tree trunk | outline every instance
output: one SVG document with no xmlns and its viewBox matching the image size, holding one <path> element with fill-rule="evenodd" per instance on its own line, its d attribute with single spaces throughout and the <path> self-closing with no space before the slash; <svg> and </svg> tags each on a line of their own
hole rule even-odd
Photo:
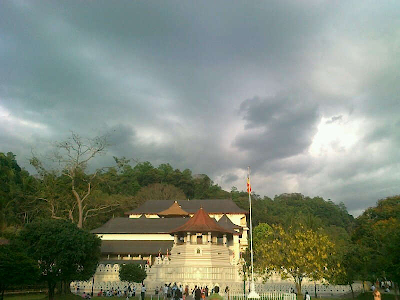
<svg viewBox="0 0 400 300">
<path fill-rule="evenodd" d="M 399 300 L 398 294 L 399 290 L 399 287 L 397 282 L 392 282 L 394 283 L 395 295 L 395 299 L 398 300 Z"/>
<path fill-rule="evenodd" d="M 349 285 L 351 289 L 352 295 L 352 299 L 356 298 L 355 297 L 354 292 L 352 285 L 352 283 L 349 283 Z"/>
<path fill-rule="evenodd" d="M 64 281 L 64 288 L 63 293 L 66 294 L 71 294 L 71 287 L 70 289 L 71 282 L 69 281 Z"/>
<path fill-rule="evenodd" d="M 82 204 L 80 200 L 78 203 L 78 222 L 77 227 L 82 229 L 83 227 L 83 213 Z"/>
<path fill-rule="evenodd" d="M 59 283 L 55 285 L 56 287 L 55 295 L 56 294 L 62 294 L 63 287 L 63 283 L 61 280 Z"/>
<path fill-rule="evenodd" d="M 299 279 L 295 282 L 297 293 L 297 298 L 298 300 L 302 300 L 301 282 L 301 280 Z"/>
<path fill-rule="evenodd" d="M 53 283 L 49 281 L 48 281 L 48 294 L 49 300 L 53 300 L 54 298 L 54 293 L 55 285 L 57 285 Z"/>
<path fill-rule="evenodd" d="M 4 298 L 4 294 L 5 290 L 4 288 L 1 292 L 1 294 L 0 299 L 3 300 Z"/>
<path fill-rule="evenodd" d="M 314 280 L 314 286 L 315 298 L 317 298 L 317 292 L 316 283 Z"/>
</svg>

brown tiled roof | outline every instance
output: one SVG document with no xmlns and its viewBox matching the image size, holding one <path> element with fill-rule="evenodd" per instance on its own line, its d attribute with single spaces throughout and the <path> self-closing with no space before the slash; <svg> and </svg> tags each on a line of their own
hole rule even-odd
<svg viewBox="0 0 400 300">
<path fill-rule="evenodd" d="M 237 206 L 232 200 L 228 199 L 203 199 L 199 200 L 176 200 L 183 210 L 189 213 L 194 214 L 202 206 L 208 213 L 217 214 L 248 214 L 248 211 L 242 209 Z M 147 200 L 144 204 L 137 208 L 131 211 L 126 212 L 125 214 L 156 214 L 169 208 L 174 202 L 174 200 Z"/>
<path fill-rule="evenodd" d="M 135 254 L 139 255 L 140 254 L 147 254 L 158 255 L 160 250 L 162 255 L 167 253 L 167 249 L 171 249 L 173 245 L 173 241 L 147 241 L 139 240 L 135 241 L 129 240 L 102 240 L 101 249 L 102 254 L 131 254 L 131 255 Z"/>
<path fill-rule="evenodd" d="M 227 229 L 231 230 L 238 229 L 242 230 L 244 228 L 240 226 L 235 224 L 224 214 L 218 221 L 217 224 Z"/>
<path fill-rule="evenodd" d="M 165 216 L 169 217 L 174 216 L 189 216 L 189 213 L 183 210 L 176 201 L 169 207 L 169 208 L 158 213 L 159 216 Z"/>
<path fill-rule="evenodd" d="M 224 228 L 217 224 L 215 219 L 210 218 L 207 212 L 201 207 L 194 215 L 193 217 L 189 219 L 186 223 L 172 230 L 171 229 L 171 233 L 184 232 L 198 232 L 196 233 L 205 232 L 216 232 L 236 234 L 232 230 Z"/>
<path fill-rule="evenodd" d="M 113 233 L 140 234 L 147 233 L 169 233 L 173 229 L 185 223 L 189 218 L 135 218 L 120 217 L 111 219 L 106 223 L 102 226 L 90 232 L 100 234 Z"/>
</svg>

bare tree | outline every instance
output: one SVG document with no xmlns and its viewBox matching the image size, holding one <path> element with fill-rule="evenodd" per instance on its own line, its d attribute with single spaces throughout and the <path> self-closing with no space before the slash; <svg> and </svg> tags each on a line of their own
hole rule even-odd
<svg viewBox="0 0 400 300">
<path fill-rule="evenodd" d="M 34 155 L 29 162 L 34 166 L 45 185 L 47 190 L 42 193 L 43 195 L 40 199 L 46 202 L 52 218 L 68 218 L 82 228 L 85 220 L 89 217 L 115 209 L 118 204 L 113 202 L 109 197 L 101 197 L 101 193 L 97 193 L 96 199 L 92 198 L 95 179 L 105 168 L 96 169 L 92 174 L 85 174 L 89 162 L 96 157 L 106 153 L 106 149 L 109 145 L 107 141 L 107 136 L 101 136 L 93 138 L 84 138 L 71 131 L 71 136 L 65 141 L 55 143 L 53 152 L 47 158 L 53 162 L 58 164 L 59 170 L 50 170 L 45 168 L 39 158 Z"/>
</svg>

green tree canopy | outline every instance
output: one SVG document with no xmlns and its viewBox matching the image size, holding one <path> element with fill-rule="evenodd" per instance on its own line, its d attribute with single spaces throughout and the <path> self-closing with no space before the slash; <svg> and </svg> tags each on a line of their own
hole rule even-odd
<svg viewBox="0 0 400 300">
<path fill-rule="evenodd" d="M 1 231 L 10 225 L 20 225 L 30 221 L 39 213 L 32 204 L 31 201 L 32 196 L 35 191 L 35 187 L 36 181 L 28 172 L 24 170 L 19 166 L 13 153 L 9 152 L 6 154 L 0 152 L 0 231 Z"/>
<path fill-rule="evenodd" d="M 27 284 L 35 282 L 38 278 L 39 272 L 37 261 L 34 260 L 30 257 L 23 251 L 14 245 L 10 244 L 11 245 L 0 245 L 0 299 L 3 299 L 4 291 L 8 289 L 9 287 L 21 284 Z"/>
<path fill-rule="evenodd" d="M 119 277 L 121 281 L 127 281 L 131 283 L 134 282 L 139 283 L 144 281 L 144 280 L 147 276 L 147 274 L 143 267 L 137 264 L 121 264 L 120 267 L 119 273 Z"/>
<path fill-rule="evenodd" d="M 383 279 L 392 280 L 398 286 L 400 282 L 400 195 L 383 199 L 378 201 L 376 207 L 372 207 L 368 209 L 361 215 L 357 219 L 357 224 L 352 238 L 354 242 L 365 250 L 365 254 L 366 260 L 364 265 L 366 274 L 370 280 Z"/>
<path fill-rule="evenodd" d="M 135 197 L 135 201 L 140 204 L 141 204 L 149 200 L 186 200 L 184 192 L 180 189 L 174 186 L 169 184 L 164 184 L 156 183 L 144 187 L 139 191 Z"/>
<path fill-rule="evenodd" d="M 63 282 L 67 287 L 72 280 L 87 280 L 94 274 L 100 257 L 100 250 L 101 240 L 93 234 L 76 227 L 76 225 L 68 221 L 49 219 L 25 225 L 18 236 L 18 241 L 26 250 L 29 255 L 38 262 L 42 280 L 48 282 L 49 294 L 49 299 L 54 298 L 54 288 L 58 282 Z"/>
</svg>

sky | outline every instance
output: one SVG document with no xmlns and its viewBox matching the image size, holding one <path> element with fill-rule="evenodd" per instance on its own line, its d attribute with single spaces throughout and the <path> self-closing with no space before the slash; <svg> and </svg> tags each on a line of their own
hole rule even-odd
<svg viewBox="0 0 400 300">
<path fill-rule="evenodd" d="M 19 164 L 28 170 L 31 153 L 47 153 L 55 142 L 65 140 L 72 130 L 85 138 L 108 134 L 110 144 L 107 153 L 93 162 L 97 167 L 112 164 L 113 156 L 130 158 L 141 162 L 150 161 L 155 167 L 164 162 L 182 170 L 188 168 L 195 174 L 207 174 L 213 181 L 229 191 L 232 186 L 245 191 L 247 167 L 251 167 L 252 190 L 259 195 L 273 197 L 282 193 L 298 192 L 310 197 L 319 196 L 337 203 L 344 202 L 349 212 L 356 216 L 380 199 L 400 193 L 400 1 L 325 1 L 321 0 L 237 1 L 6 1 L 0 1 L 0 152 L 14 152 Z"/>
</svg>

